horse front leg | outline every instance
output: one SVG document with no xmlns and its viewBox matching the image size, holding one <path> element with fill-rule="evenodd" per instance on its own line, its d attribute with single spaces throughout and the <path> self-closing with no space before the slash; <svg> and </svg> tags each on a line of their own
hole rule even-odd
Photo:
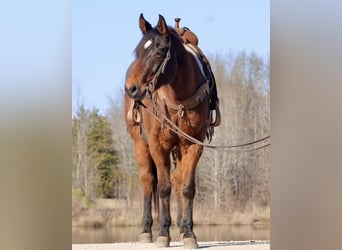
<svg viewBox="0 0 342 250">
<path fill-rule="evenodd" d="M 152 243 L 152 231 L 151 229 L 153 224 L 152 211 L 152 195 L 155 189 L 155 184 L 157 180 L 155 175 L 153 171 L 154 164 L 149 151 L 148 146 L 145 142 L 141 140 L 142 141 L 135 142 L 135 151 L 137 162 L 140 172 L 140 181 L 141 187 L 143 194 L 143 209 L 142 224 L 143 230 L 139 237 L 139 242 L 146 243 Z"/>
<path fill-rule="evenodd" d="M 182 222 L 182 178 L 181 163 L 180 159 L 177 159 L 176 162 L 176 167 L 173 174 L 173 186 L 175 194 L 177 206 L 177 224 L 180 229 L 180 234 L 182 238 L 183 233 Z"/>
<path fill-rule="evenodd" d="M 182 220 L 181 230 L 182 234 L 181 238 L 183 239 L 184 248 L 198 248 L 197 239 L 193 231 L 193 205 L 195 194 L 195 172 L 198 161 L 202 153 L 203 146 L 194 144 L 188 146 L 188 148 L 182 150 L 185 152 L 182 155 L 182 210 L 183 208 L 182 215 L 183 215 Z"/>
<path fill-rule="evenodd" d="M 155 161 L 157 169 L 158 183 L 158 192 L 161 203 L 161 207 L 160 226 L 159 233 L 156 242 L 156 247 L 169 247 L 171 239 L 169 232 L 169 228 L 171 224 L 170 205 L 171 184 L 170 173 L 171 164 L 170 159 L 170 153 L 163 150 L 159 150 L 154 152 L 153 156 L 153 160 Z"/>
</svg>

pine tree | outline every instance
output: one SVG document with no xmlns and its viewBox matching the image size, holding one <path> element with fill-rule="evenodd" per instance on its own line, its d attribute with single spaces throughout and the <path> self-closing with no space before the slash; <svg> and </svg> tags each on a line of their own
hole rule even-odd
<svg viewBox="0 0 342 250">
<path fill-rule="evenodd" d="M 92 156 L 91 161 L 92 166 L 95 170 L 95 187 L 97 195 L 103 198 L 114 198 L 114 186 L 115 182 L 118 177 L 118 170 L 116 165 L 117 159 L 117 154 L 114 149 L 114 143 L 112 139 L 112 133 L 110 125 L 106 117 L 98 114 L 98 110 L 94 109 L 90 114 L 91 123 L 89 127 L 89 131 L 88 150 Z"/>
<path fill-rule="evenodd" d="M 77 189 L 86 196 L 93 200 L 100 197 L 107 198 L 114 198 L 114 187 L 115 183 L 118 178 L 117 161 L 117 153 L 114 149 L 114 142 L 112 138 L 112 131 L 109 123 L 106 117 L 99 114 L 98 109 L 88 110 L 83 107 L 85 106 L 80 106 L 76 116 L 72 119 L 72 138 L 73 160 L 73 189 Z"/>
</svg>

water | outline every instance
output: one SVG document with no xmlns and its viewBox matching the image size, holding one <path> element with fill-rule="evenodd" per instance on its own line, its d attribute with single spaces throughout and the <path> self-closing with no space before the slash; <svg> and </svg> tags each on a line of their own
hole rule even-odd
<svg viewBox="0 0 342 250">
<path fill-rule="evenodd" d="M 227 241 L 231 240 L 235 241 L 252 240 L 270 240 L 270 227 L 257 228 L 257 229 L 250 226 L 195 226 L 194 231 L 199 241 Z M 72 244 L 95 243 L 103 243 L 126 242 L 136 242 L 141 231 L 141 227 L 129 227 L 94 228 L 78 227 L 72 227 Z M 175 226 L 171 226 L 170 230 L 170 234 L 172 241 L 179 241 L 179 229 Z M 153 229 L 153 237 L 155 241 L 158 232 L 157 229 Z"/>
</svg>

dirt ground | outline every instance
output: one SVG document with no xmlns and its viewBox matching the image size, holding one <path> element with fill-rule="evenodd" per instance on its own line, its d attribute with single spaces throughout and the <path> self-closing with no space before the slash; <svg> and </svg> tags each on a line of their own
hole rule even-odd
<svg viewBox="0 0 342 250">
<path fill-rule="evenodd" d="M 184 249 L 180 242 L 171 242 L 171 248 L 158 248 L 152 243 L 132 243 L 118 243 L 96 244 L 72 244 L 72 250 L 125 250 L 129 249 L 140 250 L 151 250 L 156 249 L 160 250 L 163 249 L 167 250 L 174 249 Z M 221 249 L 228 250 L 270 250 L 270 241 L 221 241 L 219 242 L 198 242 L 199 249 L 218 250 L 223 250 Z"/>
</svg>

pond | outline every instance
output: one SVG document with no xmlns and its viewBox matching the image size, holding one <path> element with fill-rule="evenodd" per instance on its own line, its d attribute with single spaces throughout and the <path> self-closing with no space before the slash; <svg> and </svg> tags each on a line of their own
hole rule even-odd
<svg viewBox="0 0 342 250">
<path fill-rule="evenodd" d="M 270 227 L 255 228 L 248 226 L 195 226 L 194 231 L 199 241 L 229 241 L 231 240 L 235 241 L 254 240 L 270 240 Z M 141 231 L 141 227 L 133 226 L 129 226 L 125 227 L 98 228 L 80 227 L 72 227 L 72 244 L 99 243 L 129 242 L 136 242 Z M 170 234 L 172 241 L 179 241 L 179 229 L 175 226 L 170 226 Z M 158 233 L 158 228 L 153 228 L 153 240 L 155 240 Z"/>
</svg>

